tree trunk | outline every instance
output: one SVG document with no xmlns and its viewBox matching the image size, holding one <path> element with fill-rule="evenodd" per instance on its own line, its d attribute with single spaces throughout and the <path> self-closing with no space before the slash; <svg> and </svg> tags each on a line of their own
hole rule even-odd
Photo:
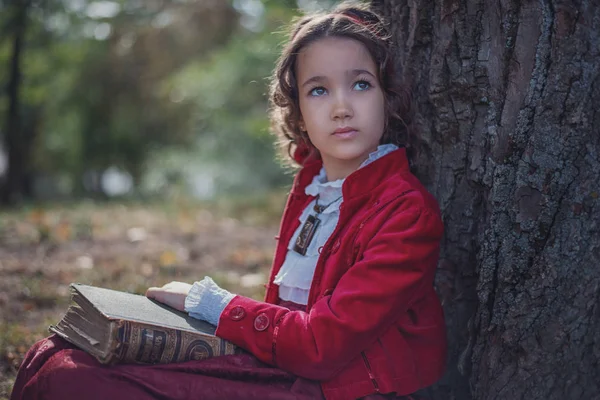
<svg viewBox="0 0 600 400">
<path fill-rule="evenodd" d="M 13 30 L 12 49 L 9 80 L 7 85 L 8 99 L 8 111 L 6 119 L 5 146 L 8 157 L 6 180 L 0 197 L 0 201 L 6 205 L 14 202 L 23 195 L 23 187 L 26 183 L 28 156 L 29 150 L 27 145 L 29 141 L 25 140 L 22 129 L 20 96 L 21 76 L 21 64 L 23 49 L 23 42 L 26 28 L 28 1 L 17 0 L 9 8 L 14 14 L 12 21 Z"/>
<path fill-rule="evenodd" d="M 447 376 L 430 391 L 434 399 L 600 399 L 600 76 L 600 3 L 596 0 L 561 1 L 473 0 L 373 0 L 374 6 L 388 18 L 397 47 L 395 57 L 405 76 L 413 83 L 426 154 L 415 161 L 421 177 L 440 203 L 446 227 L 437 285 L 446 313 L 450 346 Z"/>
</svg>

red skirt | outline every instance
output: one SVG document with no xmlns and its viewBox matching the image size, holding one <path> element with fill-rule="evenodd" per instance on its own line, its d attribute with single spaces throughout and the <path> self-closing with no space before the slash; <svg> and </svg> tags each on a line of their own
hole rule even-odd
<svg viewBox="0 0 600 400">
<path fill-rule="evenodd" d="M 269 399 L 320 400 L 324 399 L 319 382 L 302 378 L 275 367 L 266 364 L 249 354 L 215 357 L 211 359 L 174 364 L 144 365 L 122 365 L 108 366 L 101 364 L 93 357 L 57 336 L 53 335 L 36 343 L 27 353 L 18 373 L 10 400 L 71 400 L 75 399 L 102 400 L 130 399 L 135 400 L 182 400 L 203 399 L 210 400 L 253 399 L 260 400 Z M 363 399 L 417 399 L 417 396 L 369 395 Z"/>
<path fill-rule="evenodd" d="M 185 400 L 200 399 L 257 399 L 292 399 L 296 400 L 323 399 L 319 383 L 301 378 L 263 363 L 249 354 L 217 357 L 205 360 L 174 364 L 146 365 L 124 365 L 104 366 L 93 357 L 55 335 L 37 342 L 28 352 L 20 368 L 10 400 L 63 400 L 86 399 L 92 400 L 143 399 Z"/>
</svg>

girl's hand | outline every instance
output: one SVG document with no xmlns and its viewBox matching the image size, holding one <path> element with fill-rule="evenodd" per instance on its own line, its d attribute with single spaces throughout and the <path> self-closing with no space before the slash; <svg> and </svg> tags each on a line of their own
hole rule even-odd
<svg viewBox="0 0 600 400">
<path fill-rule="evenodd" d="M 150 287 L 146 292 L 146 297 L 156 300 L 180 311 L 185 311 L 185 300 L 192 286 L 189 284 L 181 282 L 171 282 L 166 284 L 160 288 L 156 287 Z"/>
</svg>

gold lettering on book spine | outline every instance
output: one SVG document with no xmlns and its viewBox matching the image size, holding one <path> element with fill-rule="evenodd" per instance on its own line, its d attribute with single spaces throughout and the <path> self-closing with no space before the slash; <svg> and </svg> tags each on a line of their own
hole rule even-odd
<svg viewBox="0 0 600 400">
<path fill-rule="evenodd" d="M 174 363 L 192 360 L 198 360 L 223 355 L 237 354 L 240 350 L 233 344 L 217 337 L 205 335 L 199 335 L 195 333 L 127 321 L 123 321 L 117 333 L 120 344 L 119 349 L 121 354 L 118 354 L 121 363 L 139 363 L 143 364 Z"/>
</svg>

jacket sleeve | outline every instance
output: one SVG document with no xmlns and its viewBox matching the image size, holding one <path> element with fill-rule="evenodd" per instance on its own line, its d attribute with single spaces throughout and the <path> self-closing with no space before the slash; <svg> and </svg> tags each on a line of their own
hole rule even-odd
<svg viewBox="0 0 600 400">
<path fill-rule="evenodd" d="M 216 334 L 248 350 L 263 362 L 269 363 L 302 377 L 319 380 L 326 380 L 333 376 L 388 330 L 426 285 L 432 285 L 439 254 L 439 243 L 444 228 L 437 212 L 424 209 L 408 207 L 393 214 L 379 229 L 366 246 L 361 256 L 344 274 L 331 294 L 318 298 L 309 312 L 294 311 L 275 305 L 237 296 L 229 303 L 221 316 Z"/>
</svg>

